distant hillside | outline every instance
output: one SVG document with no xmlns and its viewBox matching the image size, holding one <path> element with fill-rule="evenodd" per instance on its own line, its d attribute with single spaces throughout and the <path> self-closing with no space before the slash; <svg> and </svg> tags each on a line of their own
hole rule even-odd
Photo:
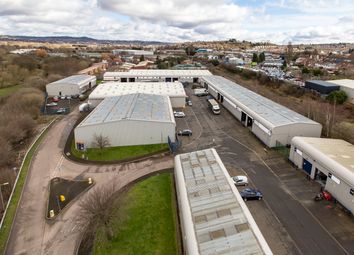
<svg viewBox="0 0 354 255">
<path fill-rule="evenodd" d="M 101 40 L 88 37 L 81 37 L 59 36 L 46 36 L 42 37 L 32 36 L 18 36 L 0 35 L 0 41 L 8 40 L 15 41 L 39 42 L 60 43 L 84 44 L 94 43 L 103 44 L 134 44 L 145 45 L 143 44 L 149 45 L 154 44 L 159 45 L 164 44 L 168 44 L 168 43 L 156 41 L 150 41 L 128 40 Z"/>
</svg>

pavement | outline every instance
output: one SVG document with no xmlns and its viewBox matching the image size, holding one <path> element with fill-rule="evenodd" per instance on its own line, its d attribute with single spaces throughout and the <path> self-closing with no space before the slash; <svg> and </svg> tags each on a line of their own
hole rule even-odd
<svg viewBox="0 0 354 255">
<path fill-rule="evenodd" d="M 122 164 L 108 165 L 88 165 L 80 164 L 67 160 L 62 154 L 66 140 L 69 135 L 72 128 L 78 117 L 78 111 L 75 111 L 55 123 L 49 131 L 34 157 L 30 168 L 16 214 L 5 253 L 10 255 L 19 254 L 23 255 L 26 254 L 76 254 L 77 248 L 82 236 L 82 230 L 78 228 L 76 217 L 79 211 L 77 200 L 61 215 L 53 222 L 45 220 L 46 210 L 50 179 L 56 177 L 69 178 L 85 178 L 92 177 L 97 184 L 86 193 L 82 194 L 81 198 L 85 197 L 96 188 L 102 185 L 107 185 L 112 183 L 118 187 L 122 187 L 148 174 L 164 169 L 173 168 L 173 157 L 171 156 L 161 158 L 157 156 L 145 160 Z"/>
<path fill-rule="evenodd" d="M 192 90 L 188 87 L 186 91 L 194 106 L 185 108 L 186 118 L 177 120 L 177 129 L 190 128 L 193 132 L 193 137 L 183 137 L 181 152 L 185 152 L 213 147 L 217 150 L 231 176 L 243 174 L 248 176 L 252 186 L 262 190 L 264 197 L 264 201 L 246 201 L 248 206 L 269 245 L 275 254 L 354 254 L 354 220 L 333 205 L 329 206 L 323 202 L 314 202 L 313 198 L 320 188 L 317 183 L 309 182 L 301 171 L 294 168 L 284 157 L 274 150 L 269 150 L 245 127 L 232 116 L 226 109 L 222 108 L 220 115 L 213 115 L 208 108 L 205 97 L 196 97 L 192 95 Z"/>
</svg>

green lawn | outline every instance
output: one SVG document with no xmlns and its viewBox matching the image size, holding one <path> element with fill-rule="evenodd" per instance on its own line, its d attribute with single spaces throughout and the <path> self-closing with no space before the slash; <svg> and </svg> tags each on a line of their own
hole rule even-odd
<svg viewBox="0 0 354 255">
<path fill-rule="evenodd" d="M 98 255 L 109 254 L 132 255 L 140 255 L 138 254 L 151 255 L 166 254 L 171 255 L 178 254 L 179 248 L 176 229 L 176 221 L 177 215 L 174 194 L 174 190 L 171 173 L 163 173 L 151 177 L 136 184 L 124 195 L 119 209 L 114 208 L 121 211 L 119 214 L 124 216 L 112 223 L 114 231 L 114 236 L 111 240 L 98 244 L 95 241 L 94 248 L 94 254 Z M 96 240 L 102 238 L 103 233 L 99 232 L 96 235 Z"/>
<path fill-rule="evenodd" d="M 83 154 L 88 157 L 88 160 L 101 161 L 109 161 L 120 160 L 138 157 L 144 156 L 153 153 L 169 149 L 168 148 L 168 144 L 157 144 L 147 145 L 129 146 L 113 147 L 103 148 L 102 150 L 93 148 L 87 149 L 87 151 L 85 152 L 78 151 L 75 147 L 74 140 L 72 143 L 71 151 L 74 156 L 81 159 Z"/>
<path fill-rule="evenodd" d="M 20 89 L 21 87 L 20 85 L 17 85 L 13 86 L 4 88 L 0 88 L 0 97 L 4 97 L 9 95 Z"/>
<path fill-rule="evenodd" d="M 17 207 L 22 191 L 26 178 L 31 161 L 34 154 L 36 150 L 42 141 L 49 129 L 47 129 L 39 138 L 35 143 L 28 153 L 24 161 L 16 187 L 8 208 L 2 227 L 0 231 L 0 254 L 4 254 L 6 244 L 11 228 L 14 218 Z"/>
</svg>

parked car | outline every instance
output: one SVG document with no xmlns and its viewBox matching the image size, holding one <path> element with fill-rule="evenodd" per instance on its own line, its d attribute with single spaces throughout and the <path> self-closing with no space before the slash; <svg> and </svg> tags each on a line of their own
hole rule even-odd
<svg viewBox="0 0 354 255">
<path fill-rule="evenodd" d="M 182 118 L 185 117 L 185 113 L 181 111 L 174 111 L 174 117 L 178 118 Z"/>
<path fill-rule="evenodd" d="M 66 96 L 66 99 L 72 99 L 72 97 L 70 96 Z"/>
<path fill-rule="evenodd" d="M 56 112 L 56 113 L 61 114 L 66 112 L 66 109 L 64 108 L 59 108 Z"/>
<path fill-rule="evenodd" d="M 241 196 L 242 197 L 244 201 L 251 200 L 261 200 L 263 197 L 263 193 L 262 195 L 261 191 L 251 188 L 246 188 L 240 192 Z"/>
<path fill-rule="evenodd" d="M 192 106 L 192 101 L 190 100 L 188 100 L 187 103 L 188 106 Z"/>
<path fill-rule="evenodd" d="M 64 96 L 60 96 L 60 100 L 61 99 L 63 100 L 67 98 Z"/>
<path fill-rule="evenodd" d="M 248 185 L 248 178 L 245 176 L 236 176 L 232 177 L 233 181 L 236 186 L 243 186 Z"/>
<path fill-rule="evenodd" d="M 45 105 L 49 107 L 53 106 L 55 106 L 59 105 L 55 102 L 50 102 L 52 103 L 48 103 Z"/>
<path fill-rule="evenodd" d="M 79 94 L 74 94 L 76 95 L 72 95 L 72 99 L 78 99 L 79 98 Z"/>
<path fill-rule="evenodd" d="M 52 100 L 54 102 L 58 102 L 59 101 L 59 97 L 58 96 L 54 96 Z"/>
<path fill-rule="evenodd" d="M 79 95 L 79 100 L 82 101 L 83 101 L 88 97 L 86 95 L 82 94 Z"/>
<path fill-rule="evenodd" d="M 178 134 L 180 136 L 192 136 L 192 131 L 189 129 L 186 129 L 178 131 L 177 135 Z"/>
</svg>

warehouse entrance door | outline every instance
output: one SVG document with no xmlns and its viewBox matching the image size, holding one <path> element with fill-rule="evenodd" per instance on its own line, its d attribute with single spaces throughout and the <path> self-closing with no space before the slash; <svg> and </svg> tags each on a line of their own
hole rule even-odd
<svg viewBox="0 0 354 255">
<path fill-rule="evenodd" d="M 312 164 L 308 161 L 305 159 L 303 159 L 303 170 L 309 175 L 311 175 L 312 168 Z"/>
<path fill-rule="evenodd" d="M 242 123 L 246 122 L 246 117 L 247 117 L 246 113 L 242 111 L 241 114 L 241 121 Z"/>
<path fill-rule="evenodd" d="M 327 181 L 327 175 L 319 170 L 318 168 L 315 168 L 315 171 L 314 180 L 321 184 L 323 186 L 325 186 Z"/>
<path fill-rule="evenodd" d="M 247 119 L 247 125 L 245 126 L 252 128 L 253 123 L 253 119 L 252 118 L 248 116 Z"/>
<path fill-rule="evenodd" d="M 193 83 L 198 83 L 198 78 L 193 78 Z"/>
<path fill-rule="evenodd" d="M 172 79 L 173 81 L 174 82 L 178 81 L 178 78 L 174 78 Z"/>
</svg>

